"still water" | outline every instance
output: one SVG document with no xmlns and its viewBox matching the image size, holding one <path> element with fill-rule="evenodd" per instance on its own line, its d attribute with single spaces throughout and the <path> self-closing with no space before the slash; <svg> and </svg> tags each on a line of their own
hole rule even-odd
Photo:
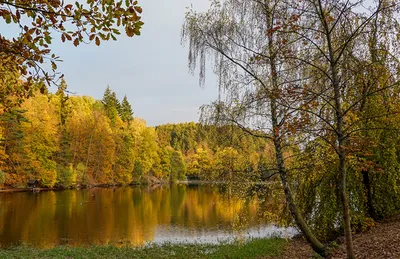
<svg viewBox="0 0 400 259">
<path fill-rule="evenodd" d="M 283 207 L 282 202 L 277 200 L 261 198 L 256 195 L 245 199 L 234 197 L 224 186 L 200 185 L 176 185 L 155 188 L 147 187 L 99 188 L 84 190 L 53 191 L 36 193 L 0 193 L 0 247 L 24 244 L 39 247 L 50 247 L 61 245 L 81 246 L 86 245 L 104 245 L 108 244 L 121 245 L 128 244 L 138 246 L 150 243 L 175 242 L 215 242 L 241 238 L 275 236 L 291 236 L 296 232 L 292 229 L 279 228 L 270 222 L 271 211 L 280 211 Z"/>
</svg>

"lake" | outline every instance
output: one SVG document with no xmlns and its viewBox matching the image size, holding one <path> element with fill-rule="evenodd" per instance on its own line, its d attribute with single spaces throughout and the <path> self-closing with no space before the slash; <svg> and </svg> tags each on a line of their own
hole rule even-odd
<svg viewBox="0 0 400 259">
<path fill-rule="evenodd" d="M 177 242 L 204 242 L 211 243 L 241 238 L 276 236 L 291 237 L 296 231 L 291 228 L 279 228 L 270 221 L 279 220 L 279 211 L 283 210 L 284 204 L 281 199 L 273 198 L 262 198 L 258 195 L 253 195 L 249 198 L 244 199 L 232 194 L 232 190 L 228 187 L 221 185 L 179 185 L 156 187 L 138 187 L 98 188 L 78 190 L 51 191 L 35 193 L 30 192 L 8 193 L 0 193 L 0 246 L 5 247 L 24 244 L 42 248 L 60 245 L 82 246 L 87 245 L 128 245 L 140 246 L 150 243 Z"/>
</svg>

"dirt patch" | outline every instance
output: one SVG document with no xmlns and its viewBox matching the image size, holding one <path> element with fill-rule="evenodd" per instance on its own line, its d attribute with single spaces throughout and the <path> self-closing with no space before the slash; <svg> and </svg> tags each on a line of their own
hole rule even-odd
<svg viewBox="0 0 400 259">
<path fill-rule="evenodd" d="M 312 258 L 316 254 L 315 253 L 308 244 L 307 241 L 302 238 L 296 238 L 296 239 L 290 242 L 286 247 L 284 253 L 281 258 L 284 259 L 297 259 Z"/>
<path fill-rule="evenodd" d="M 282 259 L 297 259 L 312 258 L 314 257 L 315 253 L 308 244 L 303 237 L 298 237 L 287 242 L 285 246 L 284 251 L 282 255 L 277 258 Z M 263 259 L 270 259 L 275 258 L 277 257 L 263 257 Z"/>
<path fill-rule="evenodd" d="M 355 254 L 357 259 L 400 259 L 400 215 L 399 215 L 378 224 L 367 232 L 358 234 L 353 236 Z M 319 258 L 304 239 L 300 237 L 289 241 L 285 247 L 283 255 L 277 258 L 286 259 Z M 346 248 L 343 241 L 331 254 L 328 258 L 331 259 L 346 259 Z M 339 239 L 344 241 L 344 236 Z M 269 259 L 272 257 L 266 257 L 263 259 Z"/>
<path fill-rule="evenodd" d="M 377 223 L 376 227 L 372 228 L 370 231 L 353 236 L 354 242 L 354 248 L 357 259 L 400 259 L 400 215 L 391 219 L 381 223 Z M 345 244 L 341 244 L 338 249 L 335 250 L 330 259 L 346 258 Z"/>
</svg>

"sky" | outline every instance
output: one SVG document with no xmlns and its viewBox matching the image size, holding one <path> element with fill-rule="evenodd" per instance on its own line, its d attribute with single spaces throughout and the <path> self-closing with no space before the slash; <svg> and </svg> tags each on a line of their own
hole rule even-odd
<svg viewBox="0 0 400 259">
<path fill-rule="evenodd" d="M 198 121 L 199 115 L 199 107 L 217 99 L 218 93 L 216 78 L 208 69 L 205 87 L 200 87 L 198 73 L 191 75 L 188 69 L 187 63 L 188 48 L 181 45 L 181 30 L 187 6 L 193 5 L 193 9 L 197 11 L 206 11 L 210 5 L 209 0 L 139 0 L 139 4 L 143 7 L 142 19 L 145 23 L 141 32 L 141 36 L 130 38 L 121 34 L 117 41 L 103 42 L 99 48 L 93 44 L 88 45 L 82 44 L 78 47 L 74 47 L 71 43 L 62 44 L 59 40 L 54 42 L 52 48 L 64 61 L 58 65 L 59 71 L 64 74 L 70 91 L 75 92 L 79 95 L 88 95 L 100 100 L 108 84 L 121 100 L 126 94 L 136 116 L 145 119 L 148 125 L 153 126 L 168 123 Z"/>
<path fill-rule="evenodd" d="M 187 61 L 188 49 L 180 44 L 181 40 L 180 36 L 186 8 L 192 4 L 195 10 L 201 11 L 208 10 L 209 0 L 142 0 L 138 2 L 143 9 L 142 19 L 145 24 L 142 29 L 141 36 L 129 38 L 121 34 L 117 41 L 103 42 L 99 48 L 93 44 L 76 47 L 69 43 L 54 42 L 52 50 L 64 60 L 58 66 L 59 71 L 64 74 L 69 90 L 80 95 L 90 95 L 97 99 L 101 99 L 108 84 L 121 100 L 126 94 L 136 116 L 145 119 L 150 127 L 166 123 L 174 123 L 194 121 L 198 121 L 199 115 L 199 107 L 216 99 L 218 94 L 215 77 L 209 72 L 205 87 L 200 87 L 198 74 L 191 75 L 188 70 Z"/>
</svg>

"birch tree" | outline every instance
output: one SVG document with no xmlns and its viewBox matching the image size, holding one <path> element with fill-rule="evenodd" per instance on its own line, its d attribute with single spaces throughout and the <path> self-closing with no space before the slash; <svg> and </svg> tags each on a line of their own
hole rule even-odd
<svg viewBox="0 0 400 259">
<path fill-rule="evenodd" d="M 275 167 L 271 169 L 278 172 L 283 186 L 287 204 L 295 222 L 315 251 L 321 254 L 325 254 L 325 247 L 314 235 L 304 219 L 301 212 L 296 204 L 290 183 L 287 161 L 284 155 L 286 149 L 290 148 L 288 135 L 289 131 L 288 123 L 294 117 L 290 109 L 279 104 L 289 80 L 288 73 L 288 65 L 284 63 L 283 54 L 291 51 L 287 36 L 283 39 L 278 32 L 285 23 L 288 30 L 297 18 L 288 12 L 287 4 L 282 1 L 256 1 L 228 0 L 221 3 L 217 1 L 212 2 L 211 8 L 206 13 L 197 13 L 192 10 L 187 14 L 186 19 L 182 32 L 182 38 L 189 42 L 189 68 L 193 72 L 198 64 L 200 68 L 200 84 L 204 84 L 207 60 L 210 56 L 214 64 L 214 71 L 218 77 L 220 96 L 218 100 L 212 104 L 202 108 L 202 114 L 203 120 L 219 124 L 234 124 L 250 134 L 272 140 L 275 148 Z"/>
</svg>

